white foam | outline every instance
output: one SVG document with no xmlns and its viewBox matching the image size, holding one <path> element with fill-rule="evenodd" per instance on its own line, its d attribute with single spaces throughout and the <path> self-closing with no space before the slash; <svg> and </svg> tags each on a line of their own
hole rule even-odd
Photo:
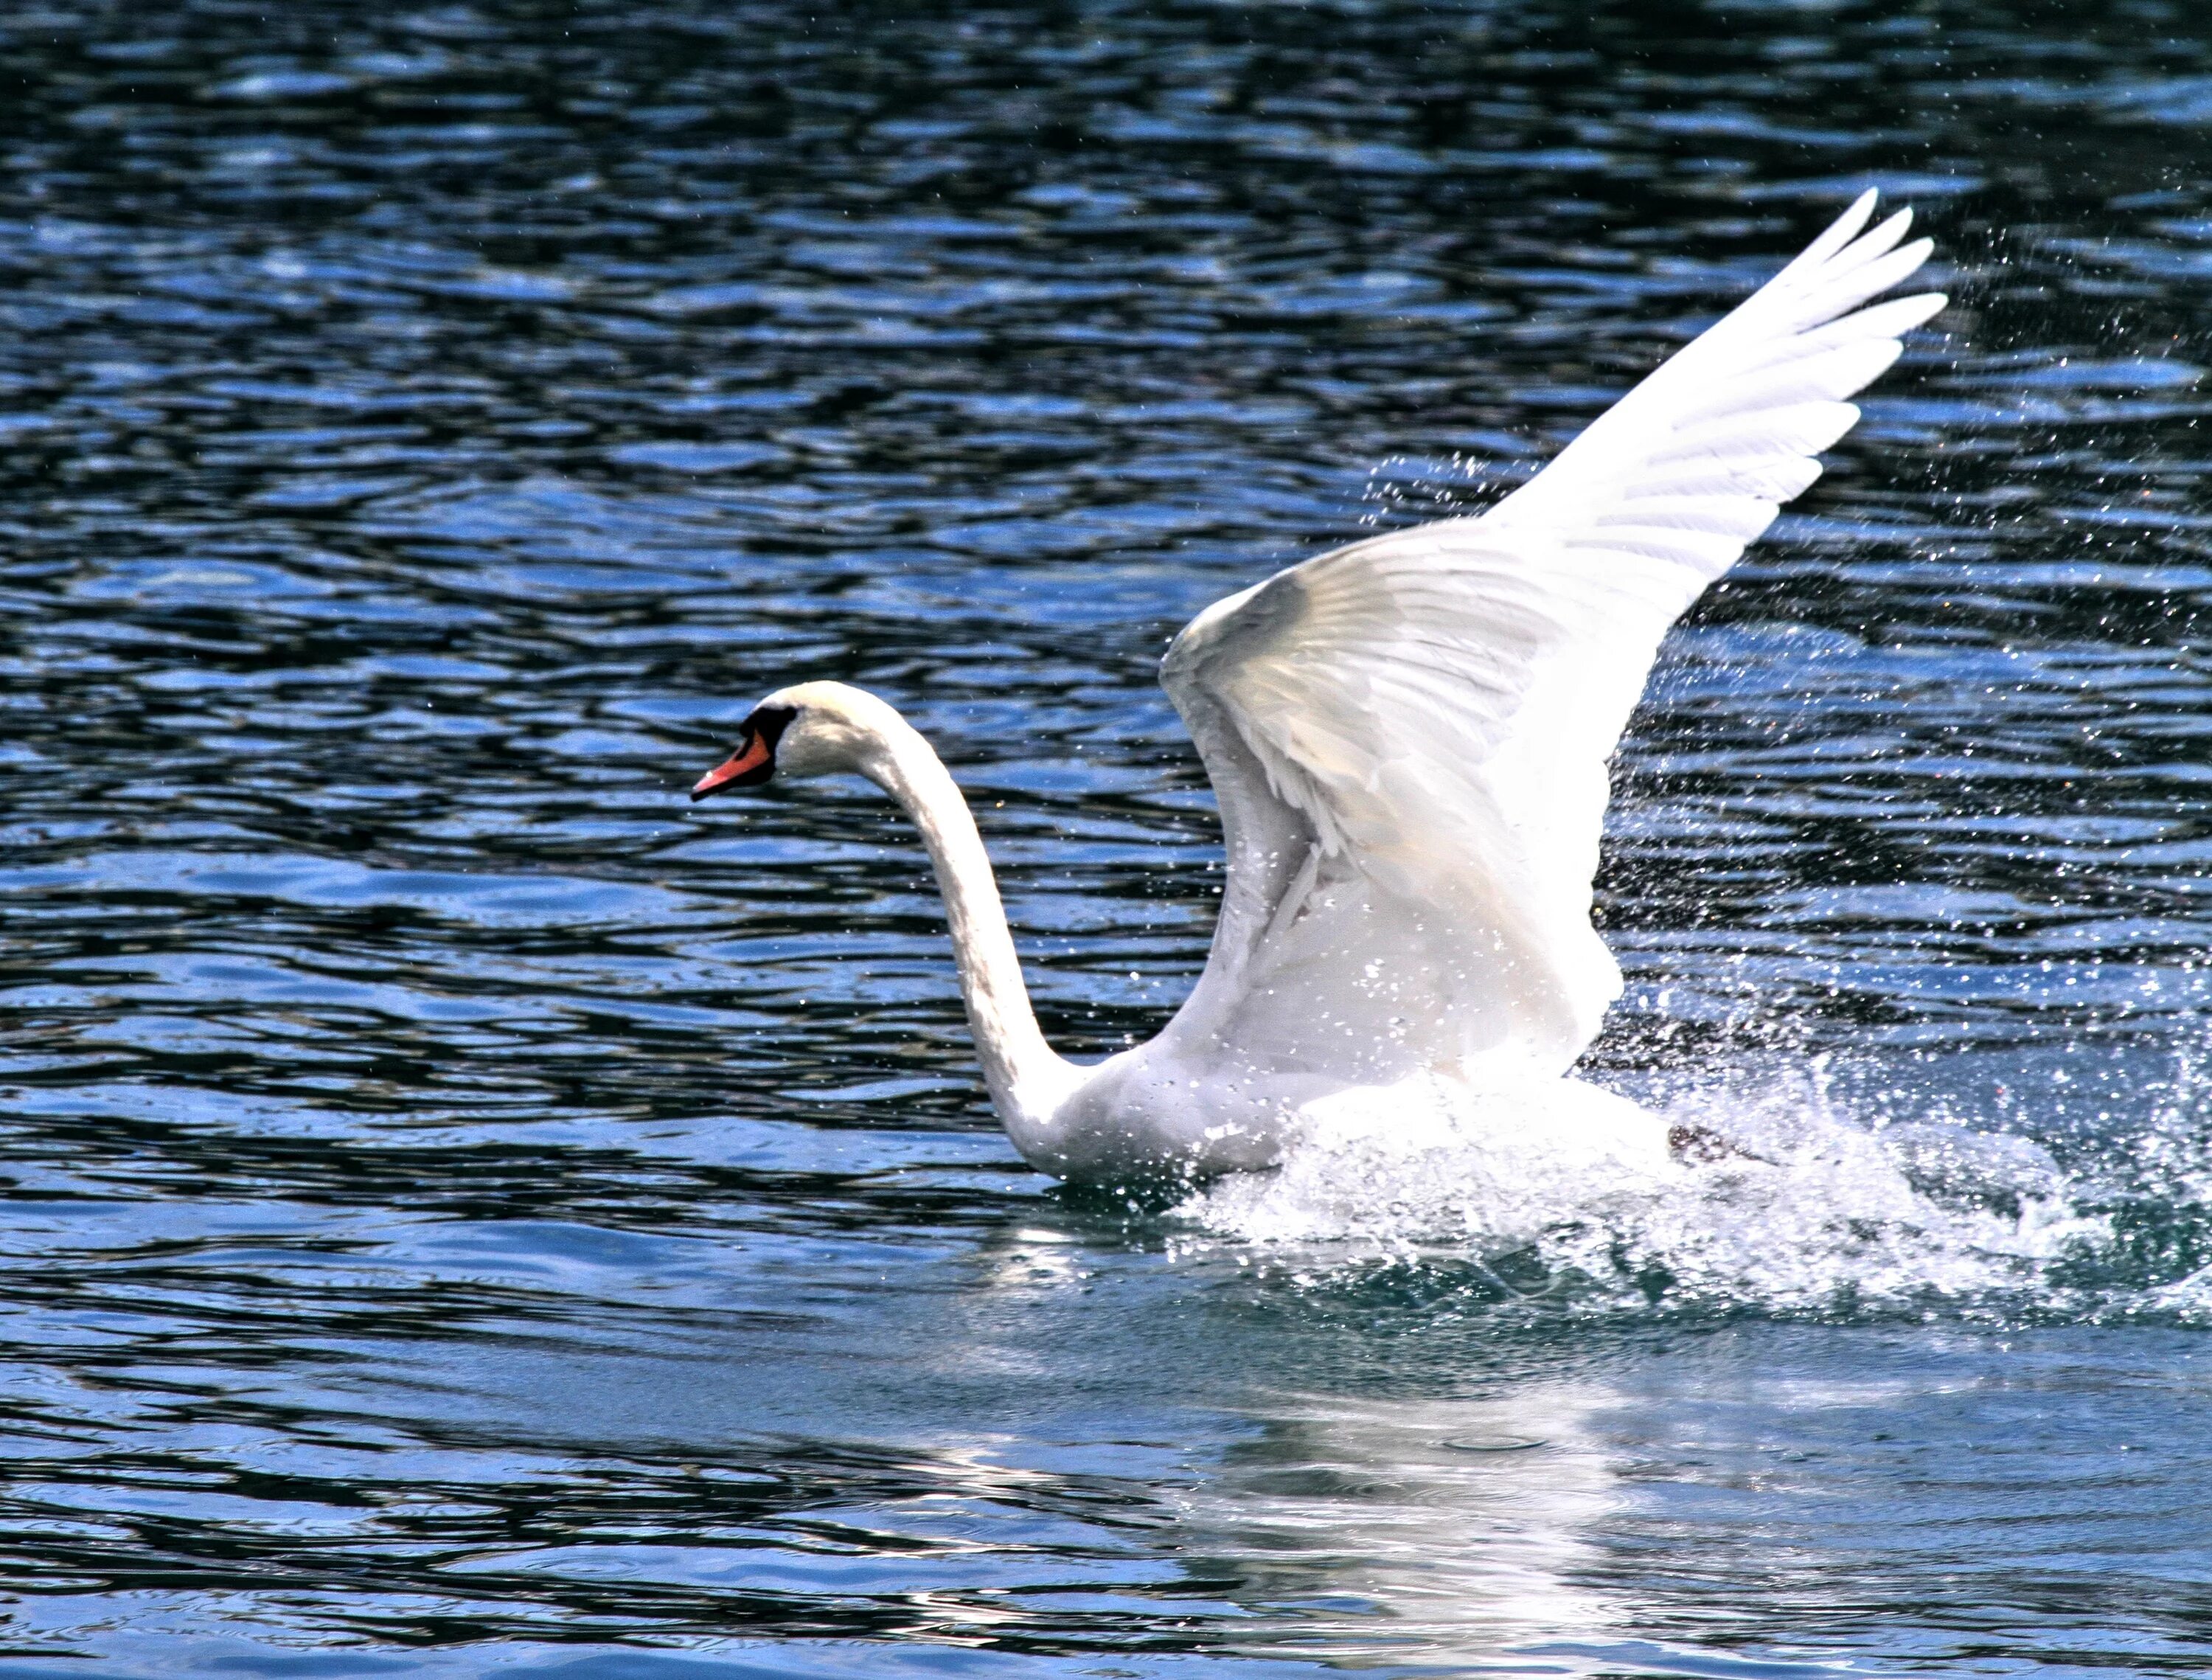
<svg viewBox="0 0 2212 1680">
<path fill-rule="evenodd" d="M 1541 1115 L 1349 1114 L 1319 1123 L 1275 1172 L 1224 1179 L 1190 1196 L 1176 1211 L 1201 1232 L 1194 1243 L 1245 1245 L 1300 1272 L 1457 1256 L 1480 1263 L 1515 1254 L 1516 1273 L 1545 1278 L 1544 1298 L 1592 1308 L 1747 1305 L 1774 1310 L 1909 1309 L 2011 1298 L 2038 1291 L 2050 1263 L 2109 1239 L 2107 1221 L 2076 1208 L 2072 1183 L 2045 1152 L 2025 1140 L 1923 1120 L 1875 1129 L 1842 1111 L 1814 1063 L 1781 1074 L 1677 1092 L 1652 1105 L 1669 1126 L 1693 1126 L 1738 1152 L 1699 1165 L 1622 1153 L 1553 1152 Z"/>
</svg>

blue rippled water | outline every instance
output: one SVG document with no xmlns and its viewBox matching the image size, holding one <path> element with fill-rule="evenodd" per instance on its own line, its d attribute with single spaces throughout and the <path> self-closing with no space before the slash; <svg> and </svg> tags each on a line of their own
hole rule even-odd
<svg viewBox="0 0 2212 1680">
<path fill-rule="evenodd" d="M 2212 1663 L 2211 919 L 2212 462 L 2212 27 L 2185 3 L 781 6 L 745 0 L 424 5 L 23 3 L 0 14 L 0 1672 L 18 1675 L 1279 1677 L 1334 1671 L 1731 1677 L 2198 1674 Z M 1620 758 L 1600 913 L 1631 982 L 1587 1071 L 1762 1141 L 1790 1171 L 1634 1216 L 1563 1205 L 1512 1250 L 1469 1239 L 1468 1188 L 1434 1172 L 1288 1172 L 1162 1208 L 1069 1195 L 1023 1170 L 982 1107 L 924 861 L 884 800 L 836 785 L 690 810 L 682 794 L 764 689 L 827 674 L 878 689 L 933 736 L 977 805 L 1054 1040 L 1093 1054 L 1153 1030 L 1200 965 L 1220 877 L 1206 782 L 1152 673 L 1165 637 L 1201 605 L 1325 544 L 1476 502 L 1510 485 L 1872 183 L 1926 218 L 1955 302 L 1875 391 L 1826 478 L 1674 635 Z"/>
</svg>

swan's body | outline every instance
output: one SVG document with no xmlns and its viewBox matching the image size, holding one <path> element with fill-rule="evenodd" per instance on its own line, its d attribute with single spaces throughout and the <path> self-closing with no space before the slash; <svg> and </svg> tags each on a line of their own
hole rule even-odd
<svg viewBox="0 0 2212 1680">
<path fill-rule="evenodd" d="M 1817 457 L 1858 418 L 1848 399 L 1895 361 L 1901 335 L 1942 307 L 1933 293 L 1860 308 L 1921 266 L 1928 241 L 1900 247 L 1906 216 L 1862 234 L 1875 199 L 1869 192 L 1777 277 L 1622 399 L 1530 482 L 1479 516 L 1442 520 L 1366 540 L 1297 565 L 1201 612 L 1170 644 L 1162 679 L 1200 749 L 1220 807 L 1230 867 L 1209 961 L 1193 993 L 1158 1038 L 1089 1067 L 1061 1059 L 1037 1029 L 986 854 L 963 799 L 929 745 L 882 700 L 841 684 L 805 684 L 770 695 L 747 721 L 744 745 L 694 795 L 782 775 L 864 774 L 900 800 L 921 831 L 943 891 L 979 1057 L 995 1109 L 1024 1159 L 1056 1176 L 1216 1172 L 1267 1166 L 1302 1129 L 1362 1115 L 1532 1131 L 1565 1160 L 1666 1163 L 1665 1125 L 1625 1099 L 1565 1076 L 1620 987 L 1620 972 L 1589 919 L 1611 754 L 1668 625 L 1821 471 Z"/>
</svg>

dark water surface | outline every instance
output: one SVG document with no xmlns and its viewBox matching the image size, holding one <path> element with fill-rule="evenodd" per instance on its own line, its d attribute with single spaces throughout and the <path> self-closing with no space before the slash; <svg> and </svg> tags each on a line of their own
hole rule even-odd
<svg viewBox="0 0 2212 1680">
<path fill-rule="evenodd" d="M 0 10 L 0 1105 L 6 1179 L 0 1668 L 12 1674 L 1141 1676 L 1373 1669 L 1583 1675 L 2198 1674 L 2212 1661 L 2212 1160 L 2203 1074 L 2212 1000 L 2212 24 L 2191 4 L 775 7 L 733 0 L 405 6 L 24 3 Z M 1351 1239 L 1287 1239 L 1297 1206 L 1132 1213 L 1024 1172 L 981 1105 L 934 899 L 910 836 L 869 789 L 818 785 L 691 811 L 681 796 L 760 691 L 809 675 L 865 682 L 910 711 L 976 800 L 1055 1038 L 1091 1052 L 1152 1030 L 1200 964 L 1219 876 L 1208 795 L 1152 670 L 1183 618 L 1288 558 L 1509 484 L 1871 182 L 1928 216 L 1958 301 L 1881 386 L 1824 481 L 1675 636 L 1620 759 L 1601 913 L 1632 980 L 1591 1069 L 1704 1104 L 1818 1108 L 1831 1153 L 1962 1126 L 2037 1182 L 1944 1187 L 1891 1218 L 1802 1193 L 1635 1233 L 1583 1230 L 1583 1266 L 1420 1242 L 1388 1191 Z"/>
</svg>

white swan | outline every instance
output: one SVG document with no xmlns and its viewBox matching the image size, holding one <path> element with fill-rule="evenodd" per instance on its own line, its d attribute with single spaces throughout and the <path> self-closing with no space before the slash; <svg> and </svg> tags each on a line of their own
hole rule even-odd
<svg viewBox="0 0 2212 1680">
<path fill-rule="evenodd" d="M 989 1095 L 1015 1147 L 1037 1169 L 1064 1177 L 1215 1173 L 1272 1164 L 1289 1138 L 1333 1117 L 1443 1114 L 1573 1165 L 1667 1160 L 1666 1127 L 1641 1108 L 1565 1075 L 1621 988 L 1619 971 L 1589 916 L 1611 753 L 1668 625 L 1822 470 L 1816 457 L 1859 417 L 1848 399 L 1893 363 L 1905 334 L 1946 302 L 1932 293 L 1859 307 L 1920 267 L 1930 242 L 1901 246 L 1909 211 L 1863 234 L 1876 196 L 1869 191 L 1776 277 L 1621 399 L 1531 481 L 1479 516 L 1449 519 L 1368 539 L 1288 569 L 1203 611 L 1170 644 L 1161 679 L 1194 736 L 1218 798 L 1229 861 L 1223 903 L 1206 967 L 1188 1001 L 1154 1040 L 1085 1067 L 1056 1055 L 1036 1026 L 985 849 L 961 794 L 930 746 L 883 700 L 843 684 L 808 682 L 769 694 L 746 720 L 738 752 L 697 782 L 692 797 L 787 777 L 859 772 L 898 800 L 921 832 L 945 898 L 969 1018 Z"/>
</svg>

